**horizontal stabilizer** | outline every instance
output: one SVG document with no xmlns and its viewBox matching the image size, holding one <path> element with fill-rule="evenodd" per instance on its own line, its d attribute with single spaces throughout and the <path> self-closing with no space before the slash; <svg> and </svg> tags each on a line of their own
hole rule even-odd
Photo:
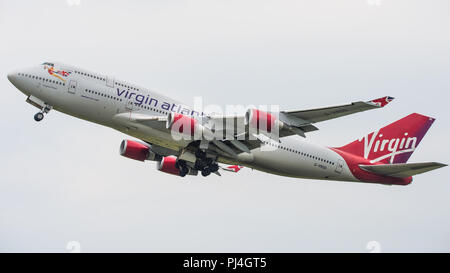
<svg viewBox="0 0 450 273">
<path fill-rule="evenodd" d="M 402 178 L 406 178 L 412 176 L 430 171 L 436 169 L 447 166 L 447 165 L 441 163 L 433 162 L 429 162 L 427 163 L 405 163 L 397 164 L 375 165 L 359 165 L 360 168 L 369 172 L 381 175 Z"/>
</svg>

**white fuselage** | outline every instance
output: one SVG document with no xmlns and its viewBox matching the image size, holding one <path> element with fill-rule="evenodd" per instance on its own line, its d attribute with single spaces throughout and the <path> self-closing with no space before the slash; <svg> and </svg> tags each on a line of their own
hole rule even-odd
<svg viewBox="0 0 450 273">
<path fill-rule="evenodd" d="M 145 141 L 177 151 L 186 146 L 187 142 L 175 141 L 167 131 L 156 128 L 124 126 L 114 122 L 114 116 L 121 113 L 140 113 L 152 116 L 167 116 L 171 111 L 189 115 L 194 114 L 191 109 L 180 102 L 159 94 L 151 90 L 100 74 L 90 72 L 70 66 L 60 65 L 61 70 L 70 71 L 70 75 L 54 75 L 42 65 L 11 73 L 7 76 L 13 84 L 31 99 L 39 100 L 66 114 L 113 128 L 127 134 Z M 304 178 L 349 181 L 359 181 L 353 176 L 344 160 L 339 154 L 328 148 L 307 142 L 304 138 L 295 135 L 281 138 L 277 149 L 273 143 L 265 143 L 259 148 L 251 150 L 252 161 L 242 161 L 233 158 L 219 157 L 218 161 L 223 163 L 244 165 L 262 171 L 284 176 Z M 136 101 L 142 103 L 136 105 Z"/>
</svg>

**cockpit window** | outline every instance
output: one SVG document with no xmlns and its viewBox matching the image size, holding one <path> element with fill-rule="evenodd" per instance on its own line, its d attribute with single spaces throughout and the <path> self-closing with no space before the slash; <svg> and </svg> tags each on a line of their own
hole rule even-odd
<svg viewBox="0 0 450 273">
<path fill-rule="evenodd" d="M 52 63 L 44 62 L 42 65 L 54 66 L 54 64 Z"/>
</svg>

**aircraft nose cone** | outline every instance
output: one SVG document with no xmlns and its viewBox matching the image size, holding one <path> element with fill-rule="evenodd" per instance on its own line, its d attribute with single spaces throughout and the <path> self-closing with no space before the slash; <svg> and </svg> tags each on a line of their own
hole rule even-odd
<svg viewBox="0 0 450 273">
<path fill-rule="evenodd" d="M 12 72 L 8 73 L 7 77 L 10 82 L 14 84 L 16 77 L 16 73 Z"/>
</svg>

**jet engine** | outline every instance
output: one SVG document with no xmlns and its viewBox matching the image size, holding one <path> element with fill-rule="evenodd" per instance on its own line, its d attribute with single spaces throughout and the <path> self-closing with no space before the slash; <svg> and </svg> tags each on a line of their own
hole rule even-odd
<svg viewBox="0 0 450 273">
<path fill-rule="evenodd" d="M 168 129 L 173 130 L 179 133 L 185 134 L 189 134 L 193 136 L 198 126 L 198 121 L 191 117 L 187 116 L 177 113 L 171 113 L 173 112 L 169 113 L 166 125 L 167 130 Z"/>
<path fill-rule="evenodd" d="M 179 167 L 177 163 L 177 158 L 174 156 L 166 156 L 168 157 L 163 157 L 162 160 L 157 162 L 157 170 L 170 174 L 178 176 L 181 176 L 181 173 Z"/>
<path fill-rule="evenodd" d="M 120 149 L 120 155 L 121 155 L 128 158 L 140 161 L 151 160 L 159 160 L 161 157 L 153 152 L 150 148 L 152 146 L 148 146 L 142 143 L 130 140 L 124 140 L 121 142 Z"/>
<path fill-rule="evenodd" d="M 173 132 L 187 136 L 193 137 L 196 139 L 201 139 L 203 136 L 207 139 L 213 139 L 213 133 L 208 129 L 203 126 L 195 119 L 189 116 L 171 112 L 168 117 L 166 124 L 166 128 Z"/>
<path fill-rule="evenodd" d="M 265 112 L 261 110 L 255 109 L 248 109 L 245 115 L 245 125 L 247 125 L 258 130 L 269 133 L 276 132 L 284 127 L 284 123 L 279 120 L 274 114 Z"/>
</svg>

